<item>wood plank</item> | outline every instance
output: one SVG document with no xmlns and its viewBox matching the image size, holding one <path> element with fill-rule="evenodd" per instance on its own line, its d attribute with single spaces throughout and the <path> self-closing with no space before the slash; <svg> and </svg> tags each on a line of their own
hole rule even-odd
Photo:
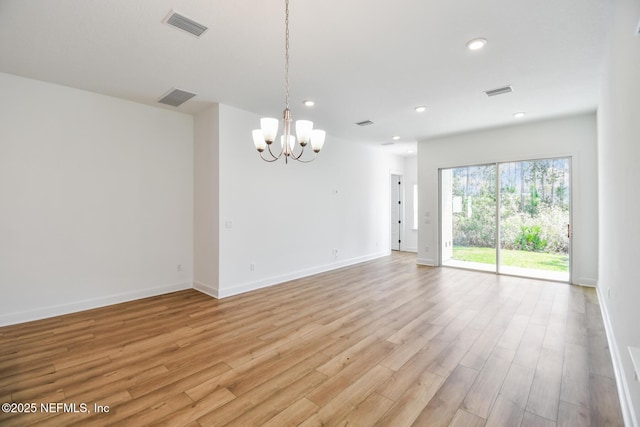
<svg viewBox="0 0 640 427">
<path fill-rule="evenodd" d="M 328 376 L 333 376 L 335 375 L 347 366 L 352 363 L 358 354 L 367 350 L 370 346 L 379 340 L 374 336 L 368 336 L 342 352 L 336 355 L 316 369 Z"/>
<path fill-rule="evenodd" d="M 543 342 L 543 347 L 558 351 L 564 351 L 566 331 L 566 316 L 552 316 L 549 320 Z"/>
<path fill-rule="evenodd" d="M 591 411 L 590 416 L 592 425 L 603 426 L 623 426 L 623 422 L 615 380 L 597 375 L 590 375 L 590 405 Z"/>
<path fill-rule="evenodd" d="M 447 377 L 455 369 L 466 354 L 473 343 L 482 332 L 482 330 L 473 328 L 467 328 L 460 333 L 440 354 L 429 366 L 428 370 L 440 376 Z M 435 337 L 438 337 L 442 334 L 440 334 Z"/>
<path fill-rule="evenodd" d="M 490 357 L 479 373 L 467 395 L 462 403 L 461 408 L 482 418 L 488 418 L 489 412 L 497 396 L 509 369 L 509 364 L 502 359 L 497 357 Z"/>
<path fill-rule="evenodd" d="M 459 409 L 456 413 L 453 419 L 449 425 L 449 427 L 485 427 L 486 420 L 473 414 L 467 412 L 463 410 Z"/>
<path fill-rule="evenodd" d="M 239 396 L 274 378 L 278 377 L 299 364 L 303 364 L 308 370 L 317 369 L 318 365 L 327 360 L 327 356 L 319 352 L 326 346 L 329 341 L 325 342 L 317 341 L 309 345 L 302 345 L 297 347 L 291 351 L 284 357 L 274 359 L 261 365 L 255 366 L 252 370 L 252 375 L 239 378 L 232 382 L 226 385 L 233 394 Z"/>
<path fill-rule="evenodd" d="M 416 419 L 414 425 L 421 425 L 434 427 L 441 426 L 447 426 L 451 422 L 464 398 L 478 374 L 478 371 L 461 365 L 459 365 L 446 380 L 435 395 Z"/>
<path fill-rule="evenodd" d="M 391 376 L 392 377 L 377 389 L 379 393 L 394 401 L 398 400 L 402 394 L 412 386 L 415 382 L 428 381 L 430 377 L 423 377 L 424 373 L 432 374 L 426 371 L 428 367 L 449 343 L 433 339 L 421 351 L 417 353 L 397 371 Z M 444 377 L 438 376 L 440 378 L 444 381 Z"/>
<path fill-rule="evenodd" d="M 302 426 L 327 425 L 336 424 L 363 401 L 382 383 L 392 375 L 393 371 L 383 366 L 378 365 L 367 372 L 356 381 L 341 392 L 325 405 L 320 408 L 317 412 L 300 425 Z"/>
<path fill-rule="evenodd" d="M 534 378 L 535 370 L 514 364 L 511 364 L 500 391 L 501 395 L 523 409 L 526 407 L 532 382 Z"/>
<path fill-rule="evenodd" d="M 445 379 L 427 371 L 422 374 L 418 381 L 416 382 L 399 397 L 391 409 L 386 413 L 384 417 L 380 422 L 381 425 L 391 425 L 396 426 L 411 425 L 424 409 L 443 383 Z"/>
<path fill-rule="evenodd" d="M 313 414 L 318 411 L 318 406 L 306 398 L 301 398 L 272 418 L 265 423 L 264 423 L 263 427 L 292 427 L 297 426 Z"/>
<path fill-rule="evenodd" d="M 502 335 L 505 328 L 499 325 L 493 324 L 489 324 L 474 343 L 460 363 L 473 369 L 480 370 L 493 350 L 496 344 Z"/>
<path fill-rule="evenodd" d="M 530 412 L 525 412 L 521 425 L 521 427 L 556 427 L 556 422 L 554 421 L 548 420 L 537 415 L 533 414 Z"/>
<path fill-rule="evenodd" d="M 410 339 L 414 330 L 421 328 L 420 327 L 424 324 L 429 322 L 432 318 L 438 314 L 438 312 L 431 310 L 425 310 L 424 313 L 412 320 L 401 328 L 387 339 L 389 341 L 396 344 L 400 344 Z"/>
<path fill-rule="evenodd" d="M 135 402 L 135 408 L 129 416 L 120 418 L 117 420 L 125 425 L 147 425 L 173 413 L 178 412 L 183 408 L 187 407 L 193 403 L 185 393 L 179 393 L 175 395 L 167 397 L 150 405 L 142 405 L 140 400 L 131 402 Z M 88 425 L 95 423 L 97 425 L 104 423 L 107 419 L 111 422 L 111 414 L 107 414 L 106 416 L 92 420 Z"/>
<path fill-rule="evenodd" d="M 423 334 L 416 334 L 410 339 L 398 345 L 380 364 L 396 371 L 398 370 L 417 353 L 422 349 L 428 345 L 430 341 L 443 327 L 439 326 L 433 325 L 429 328 L 432 332 Z"/>
<path fill-rule="evenodd" d="M 588 330 L 594 330 L 604 331 L 604 325 L 599 305 L 596 303 L 585 302 L 586 320 L 586 326 Z"/>
<path fill-rule="evenodd" d="M 313 389 L 326 380 L 327 376 L 317 371 L 311 371 L 305 376 L 287 386 L 286 388 L 268 397 L 240 415 L 227 425 L 232 426 L 242 427 L 250 425 L 261 425 L 271 419 L 276 415 L 284 410 L 294 402 L 301 396 Z"/>
<path fill-rule="evenodd" d="M 523 337 L 516 353 L 513 363 L 529 368 L 535 369 L 538 363 L 539 356 L 542 350 L 544 338 L 546 331 L 546 327 L 541 325 L 532 324 L 530 323 L 526 329 Z"/>
<path fill-rule="evenodd" d="M 580 427 L 592 425 L 591 422 L 590 409 L 583 407 L 574 405 L 561 401 L 559 405 L 559 410 L 557 424 L 558 427 Z"/>
<path fill-rule="evenodd" d="M 593 374 L 606 377 L 610 379 L 615 379 L 611 357 L 609 348 L 607 338 L 603 330 L 590 330 L 587 338 L 589 358 L 589 372 Z"/>
<path fill-rule="evenodd" d="M 373 347 L 363 354 L 356 358 L 352 362 L 339 372 L 320 385 L 314 390 L 307 394 L 307 398 L 322 407 L 352 384 L 354 380 L 360 377 L 369 370 L 373 368 L 377 363 L 389 353 L 394 345 L 387 342 L 376 341 Z"/>
<path fill-rule="evenodd" d="M 486 427 L 520 426 L 525 410 L 503 396 L 499 395 L 495 403 L 487 420 Z"/>
<path fill-rule="evenodd" d="M 588 408 L 590 404 L 589 381 L 590 383 L 589 375 L 588 348 L 574 344 L 568 343 L 565 348 L 564 357 L 564 364 L 562 374 L 560 399 L 566 402 Z"/>
<path fill-rule="evenodd" d="M 524 335 L 529 322 L 530 317 L 522 315 L 515 315 L 508 324 L 505 329 L 496 346 L 508 349 L 517 350 Z"/>
<path fill-rule="evenodd" d="M 359 404 L 342 420 L 336 426 L 345 427 L 368 427 L 376 424 L 389 408 L 393 405 L 393 401 L 375 392 L 367 397 L 364 401 Z"/>
<path fill-rule="evenodd" d="M 217 301 L 192 289 L 18 325 L 0 328 L 0 400 L 74 403 L 87 400 L 111 407 L 108 414 L 39 413 L 30 415 L 0 414 L 0 424 L 21 426 L 35 423 L 54 426 L 122 424 L 209 425 L 322 425 L 398 425 L 482 425 L 486 419 L 470 412 L 487 415 L 486 424 L 552 423 L 555 408 L 558 425 L 622 425 L 622 421 L 605 332 L 593 289 L 462 270 L 417 266 L 413 254 L 395 253 L 390 256 Z"/>
<path fill-rule="evenodd" d="M 562 374 L 563 360 L 563 354 L 554 350 L 544 349 L 541 354 L 539 363 L 536 369 L 526 409 L 534 414 L 553 421 L 557 419 Z"/>
<path fill-rule="evenodd" d="M 185 425 L 196 420 L 206 414 L 231 401 L 237 397 L 226 388 L 221 388 L 206 396 L 202 399 L 184 406 L 177 410 L 171 412 L 164 417 L 156 420 L 153 424 L 160 426 L 170 426 Z M 123 423 L 132 423 L 129 425 L 136 425 L 137 420 L 133 418 L 123 419 Z"/>
<path fill-rule="evenodd" d="M 586 325 L 586 319 L 585 314 L 572 311 L 569 311 L 567 315 L 567 319 L 565 337 L 565 342 L 584 346 L 588 346 L 588 339 Z"/>
</svg>

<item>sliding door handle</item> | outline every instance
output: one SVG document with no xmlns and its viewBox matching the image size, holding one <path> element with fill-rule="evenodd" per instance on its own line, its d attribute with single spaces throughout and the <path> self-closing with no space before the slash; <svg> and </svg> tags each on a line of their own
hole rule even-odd
<svg viewBox="0 0 640 427">
<path fill-rule="evenodd" d="M 570 238 L 571 236 L 570 228 L 570 224 L 567 224 L 567 237 Z"/>
</svg>

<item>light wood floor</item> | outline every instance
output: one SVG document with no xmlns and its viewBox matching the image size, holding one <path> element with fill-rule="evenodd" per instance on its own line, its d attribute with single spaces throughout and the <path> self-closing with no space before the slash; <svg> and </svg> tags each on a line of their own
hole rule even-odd
<svg viewBox="0 0 640 427">
<path fill-rule="evenodd" d="M 31 414 L 0 414 L 1 426 L 50 425 L 137 425 L 153 424 L 203 426 L 320 426 L 567 426 L 621 426 L 622 422 L 613 371 L 596 295 L 593 289 L 459 270 L 415 266 L 415 255 L 396 253 L 389 257 L 219 301 L 191 290 L 0 329 L 0 402 L 37 403 L 39 412 Z M 90 413 L 42 413 L 40 403 L 86 404 Z M 94 404 L 110 407 L 108 413 L 94 413 Z"/>
</svg>

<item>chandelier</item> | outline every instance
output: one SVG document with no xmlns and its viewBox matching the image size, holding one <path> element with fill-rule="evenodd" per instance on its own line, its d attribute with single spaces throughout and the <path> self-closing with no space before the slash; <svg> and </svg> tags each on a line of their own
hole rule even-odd
<svg viewBox="0 0 640 427">
<path fill-rule="evenodd" d="M 326 134 L 324 130 L 313 129 L 313 122 L 306 120 L 298 120 L 294 123 L 297 137 L 291 134 L 292 117 L 289 108 L 289 0 L 285 0 L 285 86 L 286 90 L 285 99 L 285 108 L 283 112 L 283 134 L 280 138 L 280 149 L 273 153 L 272 145 L 276 138 L 278 130 L 279 122 L 277 118 L 264 118 L 260 120 L 261 129 L 253 129 L 253 138 L 254 144 L 262 159 L 268 162 L 273 162 L 279 159 L 284 155 L 285 163 L 290 159 L 306 163 L 313 161 L 323 146 Z M 314 157 L 307 160 L 302 158 L 305 148 L 309 143 L 314 153 Z M 265 157 L 265 148 L 270 157 Z M 301 147 L 296 155 L 297 147 Z"/>
</svg>

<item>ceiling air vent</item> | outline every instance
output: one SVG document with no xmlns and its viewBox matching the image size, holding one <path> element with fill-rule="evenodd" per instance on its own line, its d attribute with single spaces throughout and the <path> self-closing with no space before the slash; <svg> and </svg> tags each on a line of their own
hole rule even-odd
<svg viewBox="0 0 640 427">
<path fill-rule="evenodd" d="M 357 122 L 356 124 L 359 126 L 365 126 L 372 125 L 373 123 L 373 122 L 369 120 L 364 120 L 366 121 Z"/>
<path fill-rule="evenodd" d="M 172 89 L 167 93 L 157 102 L 175 107 L 179 106 L 190 99 L 196 95 L 196 94 L 178 89 Z"/>
<path fill-rule="evenodd" d="M 199 37 L 207 31 L 208 27 L 205 26 L 171 10 L 162 22 L 167 24 L 198 37 Z"/>
<path fill-rule="evenodd" d="M 387 146 L 394 145 L 394 142 L 384 142 L 380 144 L 383 146 Z"/>
<path fill-rule="evenodd" d="M 485 91 L 486 95 L 490 97 L 493 96 L 504 94 L 512 92 L 512 87 L 509 85 L 502 87 L 491 90 L 489 90 Z"/>
</svg>

